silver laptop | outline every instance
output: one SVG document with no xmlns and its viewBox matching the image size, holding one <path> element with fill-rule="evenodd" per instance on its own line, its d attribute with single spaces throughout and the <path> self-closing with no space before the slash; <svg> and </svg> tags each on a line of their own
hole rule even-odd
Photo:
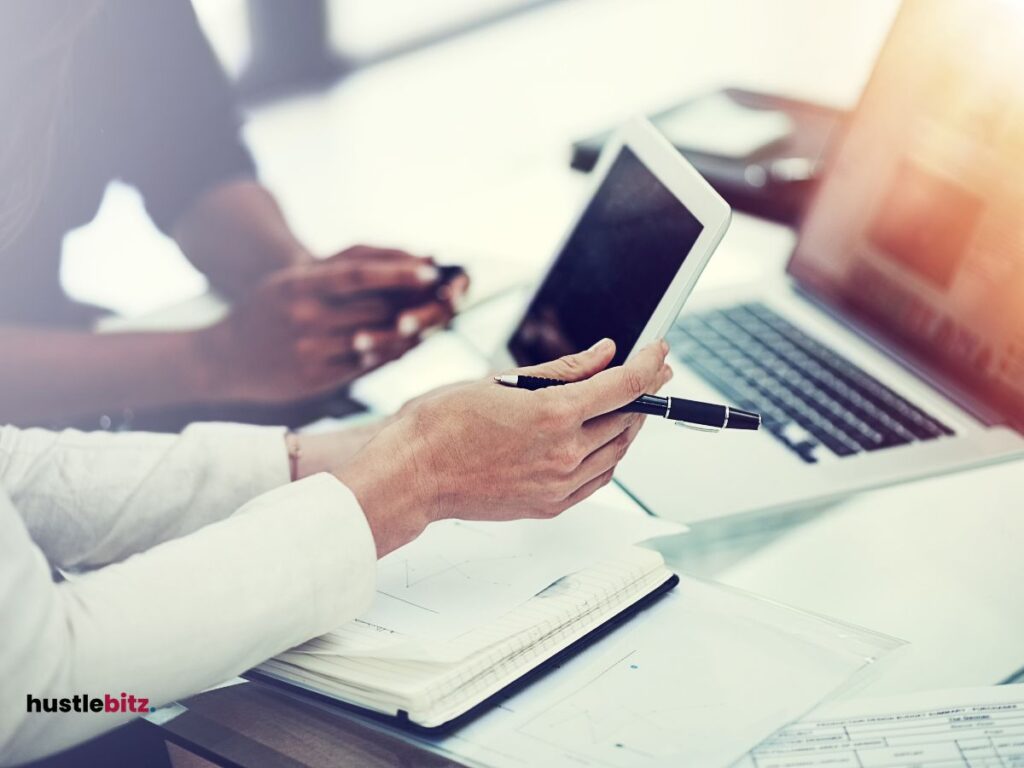
<svg viewBox="0 0 1024 768">
<path fill-rule="evenodd" d="M 761 433 L 699 435 L 652 418 L 622 465 L 616 479 L 652 513 L 688 522 L 808 504 L 851 492 L 1024 455 L 1024 80 L 1024 10 L 1013 0 L 906 0 L 851 122 L 806 217 L 785 275 L 770 284 L 694 296 L 668 335 L 676 359 L 669 394 L 728 403 L 764 414 Z"/>
</svg>

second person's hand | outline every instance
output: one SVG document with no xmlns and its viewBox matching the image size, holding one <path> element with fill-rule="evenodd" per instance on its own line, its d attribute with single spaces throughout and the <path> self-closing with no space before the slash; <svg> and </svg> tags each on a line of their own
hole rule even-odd
<svg viewBox="0 0 1024 768">
<path fill-rule="evenodd" d="M 397 358 L 419 343 L 423 330 L 446 323 L 451 317 L 456 296 L 437 297 L 439 272 L 433 262 L 398 251 L 358 246 L 319 262 L 290 268 L 271 274 L 252 294 L 237 305 L 221 323 L 196 333 L 196 391 L 207 401 L 282 403 L 306 399 L 334 391 L 383 363 Z"/>
</svg>

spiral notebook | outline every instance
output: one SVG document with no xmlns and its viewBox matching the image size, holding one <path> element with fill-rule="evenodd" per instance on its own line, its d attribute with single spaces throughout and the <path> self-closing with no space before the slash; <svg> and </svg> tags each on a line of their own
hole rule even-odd
<svg viewBox="0 0 1024 768">
<path fill-rule="evenodd" d="M 268 661 L 255 670 L 255 676 L 300 688 L 343 706 L 352 707 L 421 732 L 438 733 L 450 731 L 501 700 L 624 621 L 676 585 L 679 578 L 669 571 L 659 553 L 632 545 L 609 559 L 567 576 L 497 620 L 446 642 L 442 658 L 404 658 L 346 655 L 346 649 L 358 646 L 375 629 L 357 622 Z"/>
</svg>

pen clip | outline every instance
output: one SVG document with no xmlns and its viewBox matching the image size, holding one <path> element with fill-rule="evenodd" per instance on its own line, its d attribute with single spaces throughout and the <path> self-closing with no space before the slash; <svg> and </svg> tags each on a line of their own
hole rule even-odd
<svg viewBox="0 0 1024 768">
<path fill-rule="evenodd" d="M 723 431 L 727 426 L 729 422 L 730 410 L 729 406 L 724 406 L 723 422 L 720 426 L 691 422 L 681 419 L 675 421 L 676 426 L 683 427 L 697 431 L 708 433 L 717 433 Z M 665 414 L 666 418 L 670 417 L 672 406 L 672 398 L 669 396 Z"/>
<path fill-rule="evenodd" d="M 700 424 L 679 420 L 674 422 L 675 425 L 679 427 L 683 427 L 697 431 L 709 433 L 717 433 L 722 431 L 723 427 L 712 426 L 708 425 Z"/>
</svg>

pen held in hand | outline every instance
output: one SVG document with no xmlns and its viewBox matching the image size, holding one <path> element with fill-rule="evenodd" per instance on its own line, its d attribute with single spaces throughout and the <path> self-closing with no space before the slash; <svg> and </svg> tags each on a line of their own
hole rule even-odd
<svg viewBox="0 0 1024 768">
<path fill-rule="evenodd" d="M 715 432 L 725 429 L 758 430 L 761 424 L 760 414 L 723 405 L 708 403 L 680 398 L 643 395 L 618 410 L 624 412 L 634 412 L 671 419 L 679 425 L 703 431 Z M 536 390 L 570 383 L 560 380 L 514 374 L 495 376 L 495 381 L 502 385 L 525 390 Z"/>
</svg>

